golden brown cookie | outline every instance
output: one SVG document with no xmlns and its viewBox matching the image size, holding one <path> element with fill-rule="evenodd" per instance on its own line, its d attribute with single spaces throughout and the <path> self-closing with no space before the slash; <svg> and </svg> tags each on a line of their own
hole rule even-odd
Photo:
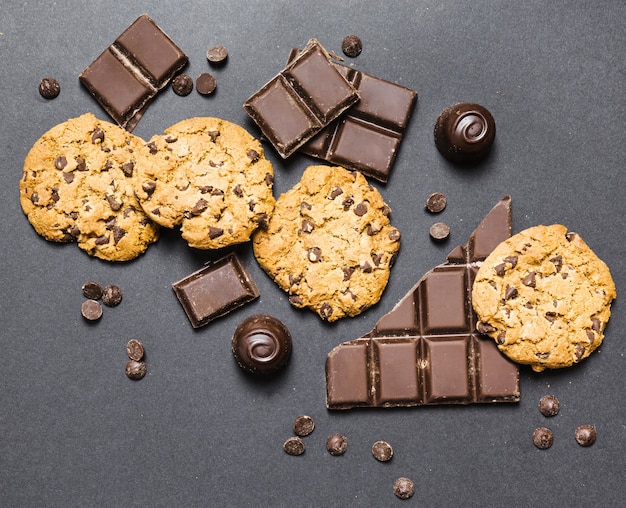
<svg viewBox="0 0 626 508">
<path fill-rule="evenodd" d="M 199 117 L 184 120 L 168 128 L 163 135 L 154 136 L 147 145 L 150 152 L 150 164 L 140 168 L 136 194 L 149 217 L 160 225 L 170 228 L 180 225 L 182 236 L 191 247 L 202 249 L 215 249 L 248 241 L 253 231 L 266 222 L 273 209 L 275 201 L 272 194 L 273 180 L 273 167 L 265 157 L 260 142 L 252 137 L 245 129 L 233 123 L 216 118 Z"/>
<path fill-rule="evenodd" d="M 566 226 L 536 226 L 521 232 L 503 242 L 488 256 L 477 273 L 472 292 L 473 305 L 480 321 L 476 328 L 495 339 L 499 349 L 516 362 L 529 365 L 537 372 L 550 368 L 568 367 L 583 360 L 601 344 L 604 330 L 610 316 L 610 304 L 616 295 L 615 286 L 608 268 L 576 233 L 568 233 Z"/>
<path fill-rule="evenodd" d="M 311 166 L 306 169 L 300 182 L 290 190 L 279 197 L 267 228 L 259 231 L 253 237 L 254 254 L 260 265 L 290 297 L 290 302 L 297 307 L 308 307 L 330 322 L 346 316 L 354 316 L 378 302 L 388 281 L 391 266 L 400 246 L 400 233 L 389 221 L 390 208 L 385 204 L 379 192 L 367 182 L 364 176 L 358 172 L 352 173 L 341 167 Z"/>
<path fill-rule="evenodd" d="M 149 245 L 158 239 L 158 227 L 144 213 L 134 194 L 136 169 L 148 159 L 144 141 L 121 128 L 87 113 L 79 117 L 68 120 L 52 128 L 36 141 L 25 159 L 23 177 L 20 182 L 20 200 L 22 209 L 37 232 L 48 240 L 59 242 L 77 241 L 79 247 L 91 255 L 110 261 L 124 261 L 132 259 L 145 251 Z"/>
</svg>

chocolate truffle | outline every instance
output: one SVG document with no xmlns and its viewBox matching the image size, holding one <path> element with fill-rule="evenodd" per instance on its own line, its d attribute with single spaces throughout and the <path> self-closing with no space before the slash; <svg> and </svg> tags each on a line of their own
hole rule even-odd
<svg viewBox="0 0 626 508">
<path fill-rule="evenodd" d="M 276 373 L 287 364 L 291 354 L 292 346 L 291 334 L 285 325 L 275 317 L 261 314 L 251 316 L 238 325 L 234 333 L 232 341 L 232 352 L 239 366 L 249 373 L 257 375 L 267 375 Z"/>
<path fill-rule="evenodd" d="M 449 161 L 457 163 L 470 163 L 478 161 L 486 156 L 490 150 L 496 134 L 496 127 L 494 119 L 490 112 L 483 106 L 473 103 L 458 103 L 444 109 L 437 119 L 434 129 L 434 139 L 439 152 Z"/>
</svg>

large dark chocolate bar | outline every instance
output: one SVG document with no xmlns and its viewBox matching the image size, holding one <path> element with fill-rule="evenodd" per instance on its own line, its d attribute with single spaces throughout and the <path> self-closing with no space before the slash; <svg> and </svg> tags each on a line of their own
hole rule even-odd
<svg viewBox="0 0 626 508">
<path fill-rule="evenodd" d="M 361 338 L 340 344 L 328 354 L 326 365 L 326 401 L 328 409 L 346 409 L 356 407 L 385 407 L 520 401 L 518 367 L 502 355 L 491 338 L 478 333 L 475 328 L 477 320 L 471 305 L 471 291 L 474 278 L 481 263 L 498 244 L 511 236 L 511 218 L 510 197 L 506 196 L 489 213 L 470 237 L 465 246 L 459 246 L 449 254 L 445 263 L 428 272 L 391 311 L 380 319 L 373 330 Z"/>
<path fill-rule="evenodd" d="M 356 88 L 360 96 L 360 101 L 350 108 L 337 120 L 323 129 L 312 139 L 301 147 L 298 151 L 364 174 L 385 183 L 388 179 L 405 130 L 417 100 L 417 92 L 405 87 L 338 63 L 334 63 L 339 72 Z M 300 50 L 292 49 L 289 61 L 296 57 Z"/>
<path fill-rule="evenodd" d="M 193 273 L 172 285 L 174 291 L 194 328 L 198 328 L 210 322 L 259 297 L 259 292 L 249 273 L 237 255 L 233 252 Z"/>
<path fill-rule="evenodd" d="M 317 40 L 311 39 L 301 53 L 288 64 L 285 68 L 244 103 L 243 108 L 257 124 L 265 136 L 285 159 L 360 99 L 358 93 L 332 63 L 329 55 Z"/>
<path fill-rule="evenodd" d="M 150 17 L 144 14 L 136 20 L 95 60 L 79 76 L 80 81 L 107 112 L 119 125 L 130 131 L 136 126 L 149 102 L 187 62 L 188 58 L 182 51 L 155 23 Z"/>
</svg>

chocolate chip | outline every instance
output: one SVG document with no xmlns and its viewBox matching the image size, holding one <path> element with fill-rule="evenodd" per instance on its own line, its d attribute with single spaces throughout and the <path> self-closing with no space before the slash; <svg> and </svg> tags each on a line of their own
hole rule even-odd
<svg viewBox="0 0 626 508">
<path fill-rule="evenodd" d="M 344 211 L 346 211 L 350 209 L 350 207 L 354 204 L 354 200 L 352 198 L 348 197 L 344 199 L 342 203 Z"/>
<path fill-rule="evenodd" d="M 149 196 L 153 194 L 156 188 L 156 182 L 154 181 L 150 181 L 143 184 L 142 185 L 142 190 Z"/>
<path fill-rule="evenodd" d="M 101 318 L 102 314 L 102 307 L 98 301 L 90 299 L 83 302 L 81 306 L 81 313 L 85 319 L 91 321 L 95 321 Z"/>
<path fill-rule="evenodd" d="M 536 447 L 540 449 L 547 449 L 551 447 L 553 443 L 553 432 L 549 428 L 543 427 L 537 427 L 533 433 L 533 442 Z"/>
<path fill-rule="evenodd" d="M 506 271 L 506 263 L 501 263 L 495 266 L 494 265 L 494 270 L 497 276 L 504 276 Z"/>
<path fill-rule="evenodd" d="M 585 353 L 586 350 L 585 349 L 582 345 L 578 344 L 577 346 L 576 344 L 575 351 L 576 361 L 580 361 L 583 357 Z"/>
<path fill-rule="evenodd" d="M 190 94 L 193 89 L 193 80 L 189 75 L 185 74 L 181 74 L 176 76 L 172 82 L 172 89 L 174 93 L 180 96 L 186 96 Z"/>
<path fill-rule="evenodd" d="M 553 312 L 546 312 L 545 315 L 545 319 L 552 323 L 557 320 L 557 314 Z"/>
<path fill-rule="evenodd" d="M 380 440 L 374 443 L 372 447 L 372 453 L 375 459 L 381 462 L 386 462 L 390 460 L 393 456 L 393 448 L 388 442 Z"/>
<path fill-rule="evenodd" d="M 347 439 L 344 435 L 336 433 L 329 436 L 326 443 L 327 450 L 330 454 L 334 456 L 338 456 L 342 455 L 346 452 L 347 446 Z"/>
<path fill-rule="evenodd" d="M 140 380 L 146 375 L 147 371 L 147 367 L 145 361 L 137 361 L 132 359 L 127 362 L 125 369 L 125 372 L 128 378 L 135 380 Z"/>
<path fill-rule="evenodd" d="M 228 51 L 225 47 L 220 45 L 216 45 L 208 49 L 206 57 L 209 63 L 216 66 L 223 65 L 226 61 L 228 57 Z"/>
<path fill-rule="evenodd" d="M 312 247 L 308 252 L 308 257 L 309 261 L 313 262 L 317 262 L 321 260 L 321 249 L 317 247 Z"/>
<path fill-rule="evenodd" d="M 138 362 L 142 360 L 145 352 L 143 344 L 137 339 L 131 339 L 127 342 L 126 349 L 127 354 L 130 359 Z"/>
<path fill-rule="evenodd" d="M 510 256 L 508 256 L 504 258 L 504 261 L 507 263 L 511 264 L 511 267 L 514 268 L 516 267 L 518 259 L 518 257 L 514 255 Z"/>
<path fill-rule="evenodd" d="M 373 236 L 381 231 L 381 230 L 374 226 L 370 223 L 371 224 L 368 224 L 366 228 L 366 232 L 368 236 Z"/>
<path fill-rule="evenodd" d="M 305 415 L 303 415 L 296 418 L 293 424 L 293 429 L 295 434 L 302 437 L 307 436 L 313 432 L 315 425 L 314 421 L 312 417 Z"/>
<path fill-rule="evenodd" d="M 504 299 L 507 300 L 516 298 L 518 295 L 518 289 L 513 286 L 508 285 L 505 291 Z"/>
<path fill-rule="evenodd" d="M 331 191 L 330 198 L 334 200 L 335 198 L 343 193 L 343 191 L 340 187 L 336 187 Z"/>
<path fill-rule="evenodd" d="M 314 229 L 314 224 L 311 220 L 307 219 L 303 219 L 301 227 L 298 232 L 301 233 L 311 233 Z"/>
<path fill-rule="evenodd" d="M 210 95 L 215 91 L 217 84 L 215 77 L 209 73 L 202 73 L 197 77 L 196 82 L 196 90 L 202 95 Z"/>
<path fill-rule="evenodd" d="M 413 481 L 405 477 L 402 477 L 395 480 L 393 487 L 394 495 L 399 498 L 405 500 L 410 498 L 414 495 L 415 491 L 415 487 Z"/>
<path fill-rule="evenodd" d="M 215 143 L 217 139 L 220 135 L 220 132 L 218 131 L 209 131 L 208 134 L 211 139 L 212 142 Z"/>
<path fill-rule="evenodd" d="M 108 195 L 105 197 L 112 211 L 119 211 L 122 207 L 123 203 L 117 200 L 114 196 Z"/>
<path fill-rule="evenodd" d="M 343 281 L 348 281 L 351 277 L 355 270 L 355 267 L 348 266 L 350 267 L 344 267 L 342 268 L 344 276 L 343 279 Z"/>
<path fill-rule="evenodd" d="M 444 210 L 446 206 L 447 202 L 447 198 L 443 193 L 439 192 L 435 192 L 428 197 L 425 205 L 427 210 L 432 213 L 438 213 Z"/>
<path fill-rule="evenodd" d="M 364 203 L 358 203 L 354 209 L 354 213 L 358 216 L 362 216 L 366 214 L 367 212 L 367 205 Z"/>
<path fill-rule="evenodd" d="M 104 141 L 104 136 L 105 138 L 104 132 L 101 128 L 97 127 L 94 131 L 91 138 L 91 142 L 92 144 L 101 143 Z"/>
<path fill-rule="evenodd" d="M 103 290 L 100 284 L 94 281 L 89 281 L 84 283 L 82 287 L 82 292 L 85 297 L 94 300 L 99 300 L 102 296 Z"/>
<path fill-rule="evenodd" d="M 64 172 L 63 175 L 64 181 L 68 184 L 72 183 L 74 179 L 74 173 L 72 172 Z"/>
<path fill-rule="evenodd" d="M 290 303 L 291 303 L 296 306 L 302 306 L 304 302 L 300 296 L 293 294 L 295 295 L 290 295 L 289 298 Z"/>
<path fill-rule="evenodd" d="M 290 437 L 284 442 L 283 447 L 284 451 L 288 454 L 293 456 L 297 456 L 302 455 L 305 451 L 305 447 L 304 443 L 300 437 Z"/>
<path fill-rule="evenodd" d="M 401 237 L 401 235 L 400 231 L 396 229 L 392 229 L 389 233 L 388 236 L 391 241 L 399 241 Z"/>
<path fill-rule="evenodd" d="M 264 180 L 267 186 L 269 187 L 273 185 L 274 179 L 273 175 L 269 173 L 266 173 Z"/>
<path fill-rule="evenodd" d="M 66 157 L 62 156 L 58 156 L 55 160 L 54 163 L 56 168 L 60 170 L 64 169 L 67 165 L 67 161 Z"/>
<path fill-rule="evenodd" d="M 522 282 L 525 286 L 530 287 L 536 287 L 536 272 L 532 271 L 531 270 L 522 280 Z"/>
<path fill-rule="evenodd" d="M 481 321 L 479 321 L 476 326 L 476 328 L 479 333 L 486 334 L 496 331 L 496 328 L 489 324 Z"/>
<path fill-rule="evenodd" d="M 233 189 L 233 194 L 234 194 L 238 197 L 242 197 L 243 195 L 243 191 L 240 184 L 237 184 Z"/>
<path fill-rule="evenodd" d="M 249 149 L 247 153 L 247 157 L 250 159 L 252 164 L 257 163 L 260 158 L 260 154 L 256 151 L 252 149 Z"/>
<path fill-rule="evenodd" d="M 441 222 L 433 224 L 430 228 L 429 233 L 432 239 L 438 241 L 442 241 L 448 238 L 450 231 L 450 227 L 446 223 Z"/>
<path fill-rule="evenodd" d="M 578 444 L 584 447 L 592 446 L 595 443 L 597 436 L 594 426 L 585 424 L 580 426 L 576 428 L 575 433 L 575 438 Z"/>
<path fill-rule="evenodd" d="M 118 286 L 114 285 L 108 285 L 103 289 L 102 300 L 104 304 L 110 307 L 116 306 L 120 304 L 122 300 L 122 294 L 121 290 Z"/>
<path fill-rule="evenodd" d="M 76 168 L 74 168 L 78 171 L 86 171 L 87 167 L 86 166 L 86 162 L 83 158 L 79 157 L 77 157 L 75 158 L 76 164 Z"/>
<path fill-rule="evenodd" d="M 557 415 L 560 409 L 560 404 L 558 399 L 553 395 L 545 395 L 539 400 L 538 407 L 541 414 L 547 417 L 552 417 Z"/>
<path fill-rule="evenodd" d="M 352 58 L 356 57 L 361 53 L 362 49 L 362 42 L 358 36 L 352 34 L 345 37 L 342 42 L 342 50 L 345 55 Z"/>
<path fill-rule="evenodd" d="M 209 237 L 210 239 L 214 239 L 219 237 L 223 235 L 224 231 L 222 228 L 219 228 L 211 226 L 209 228 Z"/>
<path fill-rule="evenodd" d="M 365 261 L 360 264 L 360 269 L 365 273 L 371 273 L 372 271 L 372 267 L 369 262 Z"/>
<path fill-rule="evenodd" d="M 203 212 L 208 208 L 208 202 L 203 199 L 199 199 L 194 206 L 190 211 L 191 216 L 196 216 L 201 214 Z"/>
<path fill-rule="evenodd" d="M 554 257 L 549 260 L 554 264 L 556 272 L 558 273 L 560 272 L 562 268 L 563 262 L 562 256 L 558 255 Z"/>
<path fill-rule="evenodd" d="M 42 97 L 49 100 L 55 98 L 59 95 L 60 91 L 60 86 L 57 80 L 53 78 L 47 77 L 41 80 L 38 87 L 39 92 Z"/>
<path fill-rule="evenodd" d="M 329 319 L 333 312 L 333 308 L 332 307 L 328 302 L 325 302 L 321 305 L 320 309 L 320 313 L 321 317 L 325 319 Z"/>
</svg>

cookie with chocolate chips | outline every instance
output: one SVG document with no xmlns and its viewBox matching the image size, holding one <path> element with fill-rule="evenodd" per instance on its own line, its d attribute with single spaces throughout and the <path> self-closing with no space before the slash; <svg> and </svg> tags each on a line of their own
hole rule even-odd
<svg viewBox="0 0 626 508">
<path fill-rule="evenodd" d="M 58 242 L 77 242 L 78 246 L 92 256 L 111 261 L 127 261 L 143 253 L 149 245 L 157 240 L 159 228 L 143 211 L 134 193 L 137 168 L 147 162 L 147 152 L 144 141 L 118 126 L 97 119 L 94 115 L 88 113 L 57 125 L 41 136 L 29 151 L 25 160 L 23 177 L 20 182 L 20 200 L 22 209 L 37 232 L 48 240 Z"/>
<path fill-rule="evenodd" d="M 222 119 L 206 117 L 198 117 L 181 121 L 165 130 L 163 135 L 154 136 L 147 145 L 149 152 L 149 164 L 141 167 L 138 176 L 136 194 L 144 210 L 151 219 L 162 226 L 170 228 L 180 226 L 182 236 L 191 247 L 202 249 L 215 249 L 248 241 L 253 231 L 266 225 L 275 203 L 272 192 L 273 182 L 273 167 L 265 157 L 260 142 L 252 137 L 244 128 Z"/>
<path fill-rule="evenodd" d="M 354 316 L 378 302 L 387 284 L 391 267 L 400 246 L 400 231 L 390 224 L 390 210 L 377 190 L 368 183 L 363 175 L 340 167 L 312 166 L 306 169 L 300 182 L 278 198 L 275 209 L 266 228 L 257 231 L 253 237 L 254 254 L 260 265 L 288 295 L 293 306 L 312 308 L 321 318 L 332 322 L 346 316 Z"/>
<path fill-rule="evenodd" d="M 534 371 L 567 367 L 580 362 L 601 345 L 605 328 L 610 316 L 610 305 L 616 294 L 615 286 L 608 268 L 576 233 L 568 233 L 567 228 L 559 224 L 550 226 L 535 226 L 515 235 L 495 248 L 478 270 L 472 292 L 472 302 L 479 319 L 477 329 L 495 339 L 499 349 L 514 361 L 531 366 Z"/>
</svg>

